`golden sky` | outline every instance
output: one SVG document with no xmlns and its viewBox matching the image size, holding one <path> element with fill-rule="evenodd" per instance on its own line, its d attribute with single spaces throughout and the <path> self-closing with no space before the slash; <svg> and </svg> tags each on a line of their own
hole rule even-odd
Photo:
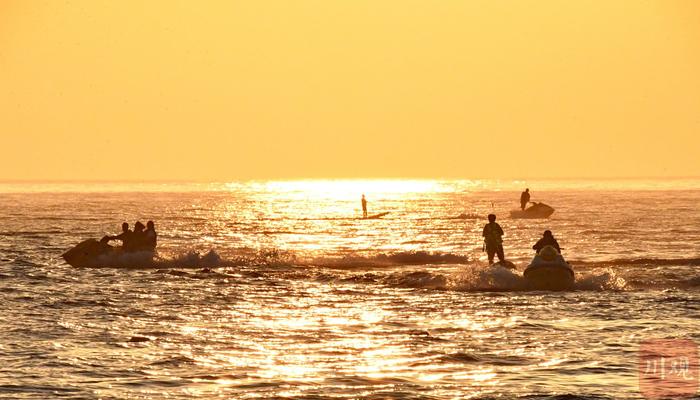
<svg viewBox="0 0 700 400">
<path fill-rule="evenodd" d="M 449 0 L 185 1 L 42 1 L 0 0 L 0 179 L 199 180 L 408 177 L 427 178 L 523 178 L 700 176 L 700 1 Z"/>
</svg>

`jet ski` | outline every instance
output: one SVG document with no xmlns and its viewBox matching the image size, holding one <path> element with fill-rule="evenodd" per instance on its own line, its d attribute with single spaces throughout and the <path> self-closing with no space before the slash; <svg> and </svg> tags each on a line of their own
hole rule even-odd
<svg viewBox="0 0 700 400">
<path fill-rule="evenodd" d="M 84 267 L 142 267 L 152 265 L 154 255 L 153 251 L 124 252 L 121 248 L 109 245 L 105 239 L 98 241 L 94 239 L 89 239 L 80 243 L 64 253 L 62 257 L 70 266 L 83 268 Z"/>
<path fill-rule="evenodd" d="M 539 203 L 535 202 L 532 206 L 529 207 L 524 210 L 516 209 L 518 210 L 511 210 L 510 213 L 511 218 L 526 219 L 541 219 L 550 217 L 554 212 L 555 210 L 551 207 L 543 203 Z"/>
<path fill-rule="evenodd" d="M 575 281 L 574 272 L 572 268 L 553 246 L 545 246 L 540 251 L 526 268 L 523 274 L 526 281 L 533 289 L 540 290 L 567 290 L 572 288 Z"/>
</svg>

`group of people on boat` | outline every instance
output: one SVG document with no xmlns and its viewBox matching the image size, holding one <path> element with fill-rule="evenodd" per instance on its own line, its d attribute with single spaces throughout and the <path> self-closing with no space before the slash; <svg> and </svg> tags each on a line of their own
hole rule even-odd
<svg viewBox="0 0 700 400">
<path fill-rule="evenodd" d="M 122 231 L 120 234 L 112 236 L 106 236 L 101 239 L 102 243 L 107 244 L 113 240 L 118 240 L 122 242 L 121 250 L 125 252 L 140 252 L 147 251 L 154 252 L 157 245 L 157 233 L 155 229 L 155 225 L 153 221 L 148 221 L 146 225 L 144 225 L 138 220 L 134 225 L 133 232 L 130 228 L 128 223 L 124 222 L 122 225 Z"/>
<path fill-rule="evenodd" d="M 504 232 L 500 225 L 496 221 L 496 214 L 488 214 L 488 223 L 483 227 L 484 247 L 488 257 L 489 264 L 492 264 L 494 260 L 494 256 L 497 256 L 500 262 L 505 262 L 505 257 L 503 247 L 503 240 Z M 539 251 L 546 246 L 552 246 L 561 254 L 561 249 L 557 241 L 550 230 L 545 230 L 542 237 L 533 245 L 533 249 L 539 254 Z"/>
</svg>

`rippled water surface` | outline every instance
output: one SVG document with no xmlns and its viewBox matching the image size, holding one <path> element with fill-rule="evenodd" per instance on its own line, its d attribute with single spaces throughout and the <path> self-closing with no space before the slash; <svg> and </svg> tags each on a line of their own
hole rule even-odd
<svg viewBox="0 0 700 400">
<path fill-rule="evenodd" d="M 0 296 L 3 306 L 0 323 L 0 398 L 229 398 L 233 397 L 348 398 L 553 398 L 638 399 L 639 342 L 650 339 L 682 338 L 700 342 L 700 184 L 696 182 L 528 182 L 534 200 L 547 202 L 557 210 L 549 220 L 512 220 L 507 213 L 516 206 L 523 183 L 463 181 L 304 181 L 227 184 L 97 184 L 0 184 Z M 121 221 L 155 220 L 159 233 L 159 258 L 153 268 L 72 268 L 59 255 L 80 241 L 118 232 Z M 522 269 L 532 257 L 531 247 L 545 229 L 552 229 L 577 273 L 575 290 L 568 292 L 532 292 L 523 287 Z M 505 231 L 505 255 L 519 266 L 519 272 L 486 266 L 480 234 L 488 212 L 496 212 Z M 360 194 L 368 196 L 370 212 L 391 212 L 381 220 L 360 220 Z"/>
</svg>

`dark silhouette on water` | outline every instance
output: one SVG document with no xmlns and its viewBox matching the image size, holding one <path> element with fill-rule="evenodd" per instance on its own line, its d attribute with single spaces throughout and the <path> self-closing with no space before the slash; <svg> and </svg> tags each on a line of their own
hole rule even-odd
<svg viewBox="0 0 700 400">
<path fill-rule="evenodd" d="M 361 199 L 363 214 L 363 218 L 367 218 L 368 217 L 367 206 L 367 201 L 365 197 L 365 194 L 362 194 L 362 198 Z"/>
<path fill-rule="evenodd" d="M 154 222 L 149 220 L 146 225 L 145 236 L 144 246 L 147 250 L 154 251 L 157 245 L 157 232 L 155 231 L 155 227 Z"/>
<path fill-rule="evenodd" d="M 518 218 L 533 219 L 548 218 L 553 214 L 555 210 L 551 207 L 543 203 L 539 202 L 530 202 L 533 204 L 531 206 L 523 210 L 514 209 L 510 211 L 511 218 Z"/>
<path fill-rule="evenodd" d="M 157 235 L 153 221 L 149 221 L 146 228 L 141 222 L 135 222 L 134 231 L 129 230 L 129 224 L 125 222 L 122 225 L 122 233 L 114 236 L 104 236 L 100 241 L 89 239 L 82 242 L 65 252 L 62 256 L 68 264 L 77 267 L 89 267 L 112 266 L 129 267 L 151 265 L 154 257 L 157 243 Z M 112 240 L 119 240 L 123 243 L 121 247 L 115 247 L 108 244 Z"/>
<path fill-rule="evenodd" d="M 504 252 L 502 244 L 502 237 L 504 233 L 500 225 L 496 223 L 496 214 L 489 214 L 488 217 L 489 223 L 484 226 L 483 233 L 485 249 L 487 253 L 489 264 L 493 264 L 494 255 L 497 254 L 500 262 L 504 262 L 505 260 Z"/>
<path fill-rule="evenodd" d="M 125 221 L 122 225 L 122 233 L 114 236 L 106 236 L 102 238 L 101 243 L 107 244 L 110 240 L 118 240 L 122 241 L 122 248 L 125 249 L 131 246 L 133 239 L 133 232 L 129 228 L 129 224 Z"/>
<path fill-rule="evenodd" d="M 132 232 L 129 228 L 129 224 L 125 221 L 122 225 L 122 233 L 114 236 L 106 236 L 102 238 L 101 243 L 106 244 L 112 240 L 120 240 L 122 243 L 121 250 L 126 253 L 142 251 L 155 251 L 157 244 L 157 234 L 155 230 L 155 226 L 153 221 L 148 221 L 147 226 L 145 226 L 138 220 L 134 225 L 134 229 Z"/>
<path fill-rule="evenodd" d="M 133 237 L 128 247 L 124 247 L 123 250 L 126 252 L 132 252 L 145 250 L 146 235 L 144 231 L 146 227 L 138 220 L 134 225 Z"/>
<path fill-rule="evenodd" d="M 561 249 L 558 243 L 549 230 L 545 230 L 542 238 L 532 247 L 537 253 L 531 262 L 526 268 L 523 273 L 525 280 L 532 289 L 541 290 L 569 290 L 573 288 L 575 283 L 575 274 L 570 264 L 566 262 L 561 254 Z"/>
<path fill-rule="evenodd" d="M 529 188 L 526 188 L 524 192 L 521 193 L 520 201 L 521 205 L 521 210 L 525 210 L 526 207 L 530 200 L 530 197 Z"/>
<path fill-rule="evenodd" d="M 552 232 L 549 230 L 545 230 L 542 238 L 537 241 L 535 245 L 533 245 L 533 249 L 539 254 L 540 250 L 546 246 L 551 246 L 555 248 L 557 252 L 561 253 L 561 249 L 557 241 L 553 236 Z"/>
</svg>

